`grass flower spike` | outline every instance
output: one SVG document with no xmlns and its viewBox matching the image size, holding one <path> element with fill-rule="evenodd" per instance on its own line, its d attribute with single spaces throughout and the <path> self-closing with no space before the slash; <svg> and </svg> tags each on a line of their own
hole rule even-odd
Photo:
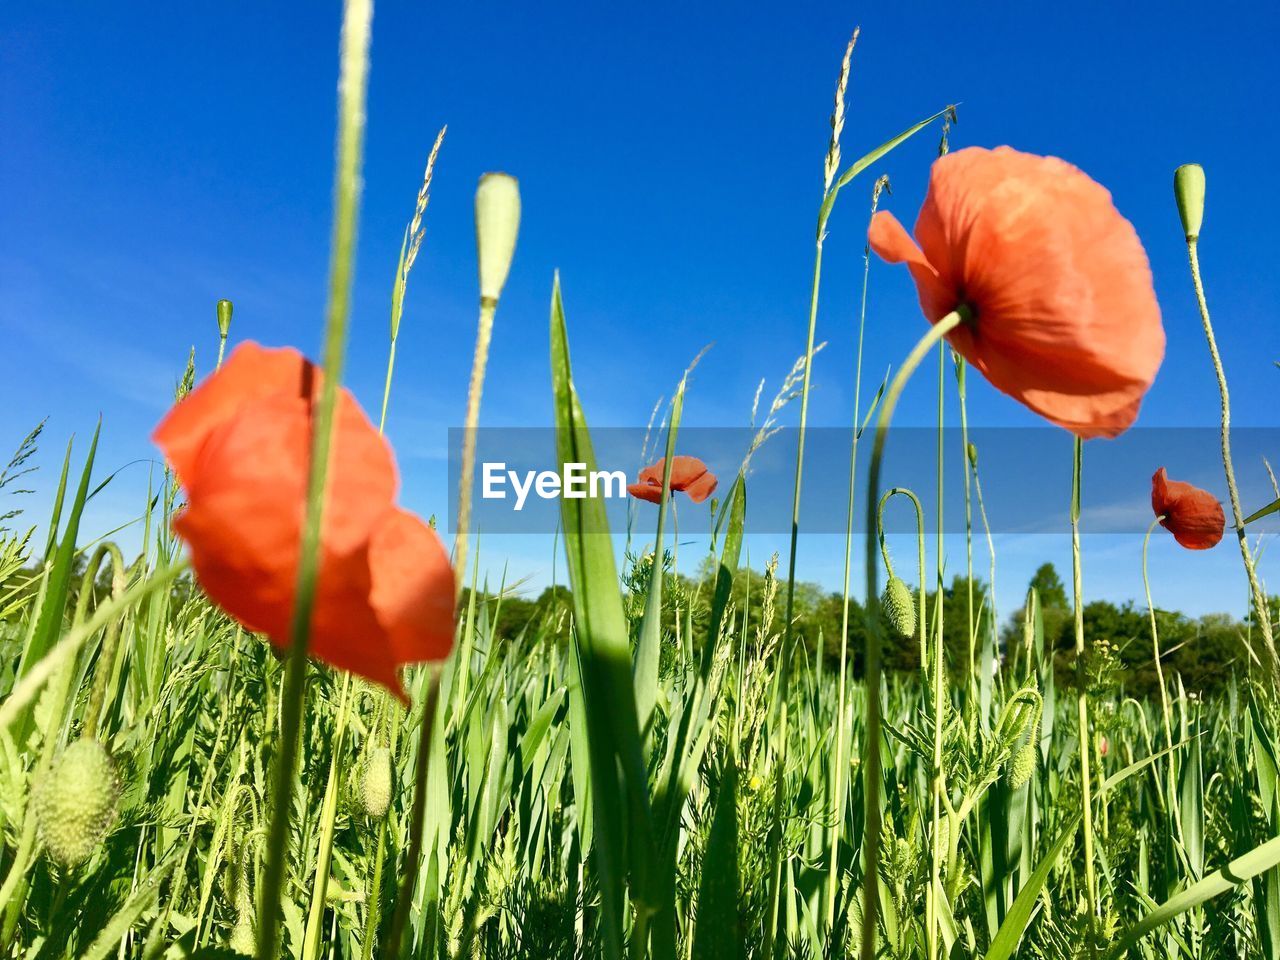
<svg viewBox="0 0 1280 960">
<path fill-rule="evenodd" d="M 1171 532 L 1179 544 L 1188 549 L 1199 550 L 1212 548 L 1222 540 L 1225 526 L 1225 516 L 1221 503 L 1209 493 L 1188 483 L 1168 479 L 1166 469 L 1161 466 L 1152 477 L 1152 508 L 1161 525 Z"/>
<path fill-rule="evenodd" d="M 297 352 L 245 343 L 234 351 L 220 370 L 193 391 L 167 415 L 153 434 L 186 490 L 187 506 L 174 520 L 174 530 L 189 546 L 195 571 L 206 593 L 247 628 L 267 635 L 277 647 L 287 650 L 296 585 L 303 510 L 306 496 L 311 417 L 324 375 Z M 381 684 L 404 698 L 396 670 L 404 664 L 444 658 L 452 647 L 454 583 L 447 556 L 435 533 L 419 519 L 393 505 L 398 481 L 391 451 L 347 390 L 342 390 L 336 409 L 333 452 L 320 550 L 321 560 L 309 650 L 317 658 Z"/>
<path fill-rule="evenodd" d="M 702 503 L 715 492 L 718 482 L 717 477 L 709 471 L 705 463 L 698 458 L 680 455 L 672 458 L 670 485 L 671 492 L 685 492 L 694 503 Z M 637 482 L 628 486 L 628 492 L 634 497 L 654 503 L 661 502 L 663 476 L 665 465 L 665 457 L 641 470 Z"/>
<path fill-rule="evenodd" d="M 948 154 L 934 163 L 927 195 L 914 228 L 916 244 L 890 212 L 878 211 L 869 230 L 870 245 L 885 261 L 908 264 L 925 314 L 932 323 L 963 306 L 974 315 L 947 335 L 952 346 L 996 387 L 1043 417 L 1083 438 L 1118 435 L 1131 425 L 1163 359 L 1165 339 L 1146 254 L 1131 224 L 1114 209 L 1109 192 L 1075 167 L 1059 159 L 1002 148 L 969 148 Z"/>
</svg>

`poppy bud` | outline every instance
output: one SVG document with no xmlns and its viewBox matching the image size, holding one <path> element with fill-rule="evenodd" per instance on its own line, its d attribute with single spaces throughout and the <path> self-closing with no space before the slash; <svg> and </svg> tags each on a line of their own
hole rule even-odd
<svg viewBox="0 0 1280 960">
<path fill-rule="evenodd" d="M 916 613 L 911 592 L 903 580 L 895 576 L 891 576 L 886 585 L 882 598 L 886 616 L 893 629 L 902 637 L 910 637 L 914 634 L 916 626 Z"/>
<path fill-rule="evenodd" d="M 1185 236 L 1190 241 L 1198 238 L 1202 223 L 1205 193 L 1205 177 L 1203 169 L 1199 164 L 1185 164 L 1178 167 L 1175 172 L 1174 183 L 1175 196 Z"/>
<path fill-rule="evenodd" d="M 492 173 L 481 176 L 475 198 L 475 214 L 481 301 L 494 305 L 499 298 L 508 275 L 514 253 L 519 224 L 521 207 L 517 179 L 506 174 Z"/>
<path fill-rule="evenodd" d="M 51 858 L 65 868 L 73 867 L 87 860 L 96 850 L 115 822 L 119 789 L 114 762 L 104 747 L 95 740 L 81 739 L 68 746 L 36 789 L 33 798 L 39 833 Z"/>
<path fill-rule="evenodd" d="M 1098 749 L 1100 756 L 1105 757 L 1109 754 L 1109 739 L 1104 735 L 1099 737 Z"/>
<path fill-rule="evenodd" d="M 378 747 L 367 752 L 362 769 L 360 800 L 364 810 L 372 819 L 379 820 L 385 816 L 389 808 L 392 789 L 392 774 L 390 752 L 386 747 Z"/>
<path fill-rule="evenodd" d="M 233 306 L 232 301 L 225 299 L 221 299 L 217 301 L 216 309 L 217 321 L 221 339 L 226 339 L 228 336 L 233 313 Z"/>
</svg>

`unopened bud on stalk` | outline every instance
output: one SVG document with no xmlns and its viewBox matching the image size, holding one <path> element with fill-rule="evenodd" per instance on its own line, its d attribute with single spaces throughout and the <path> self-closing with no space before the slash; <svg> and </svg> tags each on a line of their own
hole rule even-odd
<svg viewBox="0 0 1280 960">
<path fill-rule="evenodd" d="M 1202 224 L 1205 193 L 1205 177 L 1203 169 L 1199 164 L 1185 164 L 1178 167 L 1175 172 L 1174 184 L 1175 196 L 1184 232 L 1188 241 L 1197 240 Z"/>
<path fill-rule="evenodd" d="M 511 266 L 518 232 L 521 206 L 517 179 L 502 173 L 488 173 L 480 178 L 475 198 L 475 213 L 481 301 L 485 304 L 496 304 L 500 296 Z"/>
<path fill-rule="evenodd" d="M 228 336 L 233 313 L 233 305 L 231 301 L 226 299 L 221 299 L 217 301 L 216 310 L 217 320 L 220 336 L 225 340 Z"/>
<path fill-rule="evenodd" d="M 365 757 L 362 770 L 360 799 L 363 809 L 372 819 L 379 820 L 385 816 L 389 808 L 392 790 L 392 774 L 390 752 L 386 747 L 377 747 L 368 751 Z"/>
<path fill-rule="evenodd" d="M 114 761 L 104 747 L 95 740 L 79 739 L 66 748 L 34 792 L 33 799 L 39 832 L 50 857 L 64 868 L 76 867 L 92 855 L 115 823 L 119 790 Z"/>
<path fill-rule="evenodd" d="M 916 627 L 916 613 L 911 592 L 903 580 L 892 575 L 887 582 L 882 599 L 886 617 L 892 627 L 901 637 L 908 638 L 914 634 Z"/>
</svg>

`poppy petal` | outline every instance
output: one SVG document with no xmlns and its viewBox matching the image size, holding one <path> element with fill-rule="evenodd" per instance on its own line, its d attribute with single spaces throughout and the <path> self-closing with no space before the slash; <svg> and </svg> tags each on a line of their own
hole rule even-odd
<svg viewBox="0 0 1280 960">
<path fill-rule="evenodd" d="M 660 483 L 654 484 L 643 482 L 628 485 L 627 489 L 631 496 L 656 504 L 660 503 L 662 489 Z"/>
<path fill-rule="evenodd" d="M 392 508 L 373 532 L 368 553 L 372 584 L 370 601 L 379 622 L 386 630 L 398 665 L 443 659 L 451 651 L 454 641 L 455 581 L 452 566 L 437 534 L 417 516 L 399 508 Z"/>
<path fill-rule="evenodd" d="M 928 193 L 914 229 L 921 253 L 913 253 L 901 225 L 877 215 L 871 231 L 872 246 L 889 260 L 908 263 L 926 319 L 933 322 L 962 302 L 970 307 L 975 318 L 948 334 L 948 340 L 991 384 L 1045 418 L 1083 438 L 1118 435 L 1132 424 L 1163 359 L 1165 340 L 1146 253 L 1131 224 L 1116 209 L 1107 190 L 1063 160 L 1003 148 L 966 148 L 941 157 L 932 168 Z"/>
<path fill-rule="evenodd" d="M 694 503 L 702 503 L 713 494 L 718 484 L 717 476 L 706 470 L 699 478 L 684 488 L 684 491 Z"/>
<path fill-rule="evenodd" d="M 171 409 L 153 432 L 152 439 L 162 450 L 180 479 L 185 479 L 193 468 L 201 446 L 212 432 L 232 418 L 247 404 L 276 395 L 304 396 L 313 391 L 317 383 L 318 372 L 298 351 L 291 348 L 268 349 L 250 340 L 236 347 L 215 374 L 207 378 Z"/>
<path fill-rule="evenodd" d="M 1161 524 L 1174 535 L 1176 541 L 1185 548 L 1199 550 L 1211 548 L 1221 541 L 1225 528 L 1225 515 L 1220 501 L 1209 493 L 1186 482 L 1169 480 L 1163 466 L 1152 477 L 1152 507 Z"/>
</svg>

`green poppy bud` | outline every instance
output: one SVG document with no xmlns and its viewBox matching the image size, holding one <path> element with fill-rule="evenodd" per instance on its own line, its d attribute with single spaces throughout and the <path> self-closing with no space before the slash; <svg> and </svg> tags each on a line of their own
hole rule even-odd
<svg viewBox="0 0 1280 960">
<path fill-rule="evenodd" d="M 1185 164 L 1178 167 L 1175 172 L 1174 184 L 1175 196 L 1185 236 L 1189 241 L 1198 239 L 1202 223 L 1205 194 L 1205 177 L 1203 169 L 1199 164 Z"/>
<path fill-rule="evenodd" d="M 378 747 L 367 751 L 362 765 L 360 789 L 360 803 L 365 812 L 373 819 L 380 820 L 385 816 L 389 808 L 392 790 L 392 774 L 390 752 L 386 747 Z"/>
<path fill-rule="evenodd" d="M 520 218 L 521 206 L 517 179 L 506 174 L 490 173 L 481 177 L 475 196 L 475 211 L 481 303 L 496 304 L 507 279 L 514 253 Z"/>
<path fill-rule="evenodd" d="M 913 597 L 905 582 L 895 576 L 890 576 L 883 593 L 882 600 L 886 617 L 894 630 L 902 637 L 912 637 L 916 628 L 916 614 Z"/>
<path fill-rule="evenodd" d="M 40 836 L 51 859 L 65 868 L 73 867 L 90 858 L 115 823 L 119 793 L 119 786 L 114 762 L 104 747 L 95 740 L 81 739 L 67 747 L 35 790 L 32 797 Z"/>
<path fill-rule="evenodd" d="M 231 301 L 226 299 L 221 299 L 217 301 L 216 310 L 217 320 L 220 336 L 225 340 L 228 336 L 233 313 L 233 305 Z"/>
</svg>

